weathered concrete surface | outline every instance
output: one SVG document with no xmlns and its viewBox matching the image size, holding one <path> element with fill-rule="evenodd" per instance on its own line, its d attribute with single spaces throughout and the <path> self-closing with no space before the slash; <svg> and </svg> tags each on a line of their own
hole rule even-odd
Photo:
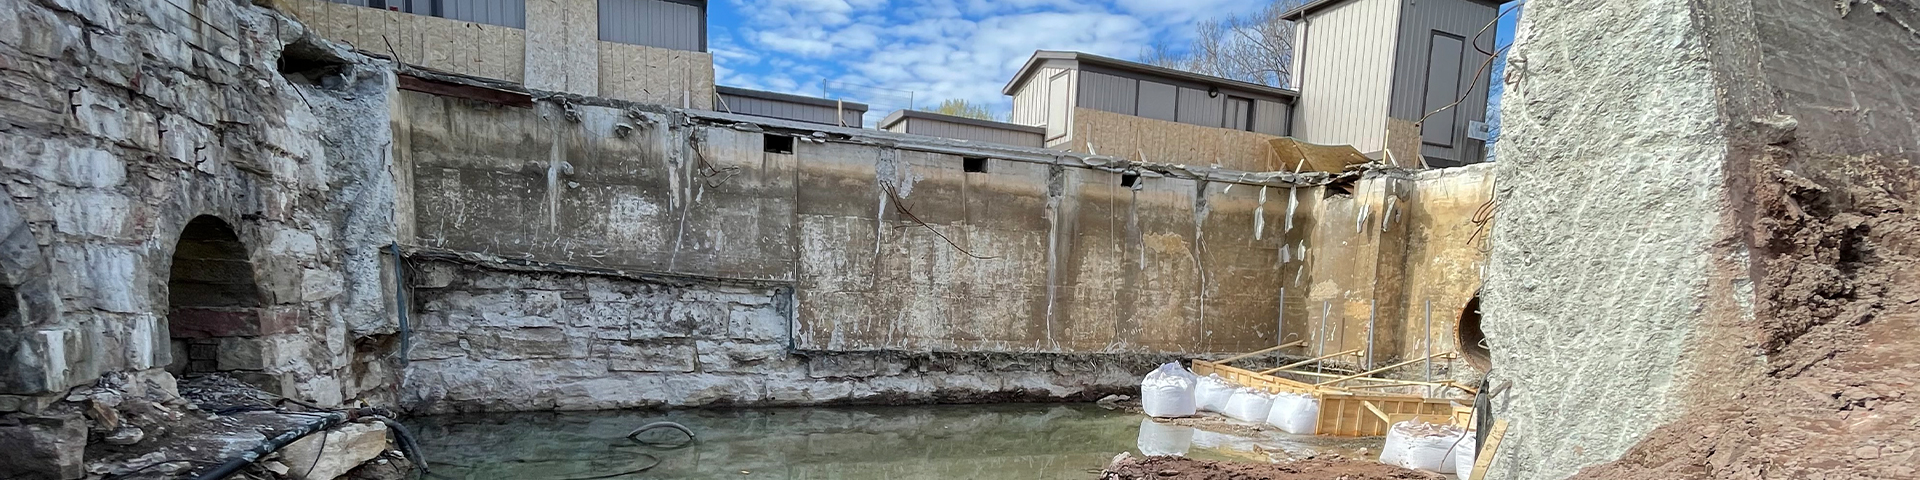
<svg viewBox="0 0 1920 480">
<path fill-rule="evenodd" d="M 428 260 L 412 262 L 417 309 L 405 398 L 407 408 L 420 413 L 475 411 L 567 410 L 728 405 L 892 404 L 896 403 L 975 402 L 1010 399 L 1092 399 L 1137 388 L 1137 374 L 1174 356 L 1107 354 L 921 353 L 889 352 L 796 352 L 791 342 L 792 295 L 787 287 L 679 279 L 504 270 L 461 262 Z"/>
<path fill-rule="evenodd" d="M 765 142 L 792 134 L 693 122 L 671 113 L 549 101 L 530 109 L 516 109 L 452 98 L 406 92 L 403 166 L 412 176 L 410 201 L 401 214 L 422 246 L 565 264 L 795 285 L 797 350 L 1203 353 L 1250 351 L 1273 344 L 1280 272 L 1273 269 L 1287 220 L 1270 187 L 1150 174 L 1134 188 L 1120 187 L 1121 173 L 1067 165 L 992 159 L 987 173 L 964 173 L 960 155 L 928 151 L 934 143 L 897 147 L 851 141 L 796 141 L 793 154 L 766 152 Z"/>
<path fill-rule="evenodd" d="M 1912 478 L 1920 425 L 1913 424 L 1917 305 L 1916 214 L 1916 107 L 1903 97 L 1920 85 L 1920 41 L 1913 30 L 1920 12 L 1906 1 L 1775 4 L 1718 1 L 1608 5 L 1532 3 L 1523 21 L 1505 108 L 1499 203 L 1485 325 L 1494 345 L 1495 375 L 1515 382 L 1498 413 L 1513 421 L 1490 478 Z"/>
</svg>

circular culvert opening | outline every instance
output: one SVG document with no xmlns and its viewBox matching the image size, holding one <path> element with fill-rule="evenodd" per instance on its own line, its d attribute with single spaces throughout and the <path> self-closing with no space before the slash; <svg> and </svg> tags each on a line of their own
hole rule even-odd
<svg viewBox="0 0 1920 480">
<path fill-rule="evenodd" d="M 1477 292 L 1464 306 L 1458 318 L 1456 336 L 1457 342 L 1456 349 L 1472 367 L 1482 371 L 1490 371 L 1492 366 L 1490 351 L 1481 327 L 1480 296 Z"/>
</svg>

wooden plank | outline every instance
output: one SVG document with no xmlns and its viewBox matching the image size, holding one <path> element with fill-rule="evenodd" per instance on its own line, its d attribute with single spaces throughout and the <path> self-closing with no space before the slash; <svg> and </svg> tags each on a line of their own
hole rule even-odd
<svg viewBox="0 0 1920 480">
<path fill-rule="evenodd" d="M 1426 423 L 1441 424 L 1447 424 L 1452 420 L 1452 416 L 1441 415 L 1401 414 L 1390 414 L 1386 416 L 1388 425 L 1397 424 L 1402 422 L 1415 420 Z"/>
<path fill-rule="evenodd" d="M 1335 357 L 1357 353 L 1361 350 L 1358 349 L 1352 349 L 1346 351 L 1314 358 L 1261 371 L 1256 373 L 1263 374 L 1270 374 L 1276 372 L 1305 365 Z M 1304 341 L 1297 341 L 1293 343 L 1304 343 Z"/>
<path fill-rule="evenodd" d="M 1390 422 L 1388 415 L 1372 403 L 1373 402 L 1363 400 L 1360 403 L 1373 414 L 1382 421 L 1390 425 L 1394 422 Z"/>
<path fill-rule="evenodd" d="M 1239 355 L 1220 360 L 1215 361 L 1216 364 L 1223 364 L 1242 359 L 1267 353 L 1281 349 L 1296 346 L 1304 345 L 1304 340 L 1279 345 L 1252 352 Z"/>
<path fill-rule="evenodd" d="M 1480 447 L 1473 468 L 1473 473 L 1470 480 L 1484 480 L 1488 473 L 1489 468 L 1494 459 L 1496 451 L 1502 440 L 1509 421 L 1505 419 L 1496 419 L 1490 429 L 1487 438 L 1486 445 Z"/>
<path fill-rule="evenodd" d="M 1371 370 L 1350 375 L 1325 382 L 1322 382 L 1315 385 L 1328 385 L 1335 384 L 1346 381 L 1405 366 L 1426 361 L 1428 359 L 1440 356 L 1452 355 L 1452 351 L 1447 353 L 1429 355 L 1425 357 L 1409 360 L 1384 367 L 1382 367 Z"/>
</svg>

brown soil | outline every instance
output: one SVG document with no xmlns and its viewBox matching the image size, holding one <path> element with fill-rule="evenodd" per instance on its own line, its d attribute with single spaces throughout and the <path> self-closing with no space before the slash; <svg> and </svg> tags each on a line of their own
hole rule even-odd
<svg viewBox="0 0 1920 480">
<path fill-rule="evenodd" d="M 1920 478 L 1920 347 L 1920 210 L 1915 201 L 1920 188 L 1920 170 L 1901 160 L 1864 157 L 1809 159 L 1783 147 L 1766 147 L 1744 173 L 1752 196 L 1745 208 L 1754 283 L 1753 320 L 1710 324 L 1697 354 L 1715 364 L 1698 373 L 1687 393 L 1692 409 L 1678 421 L 1658 428 L 1616 462 L 1588 468 L 1574 478 L 1615 480 L 1810 478 L 1839 479 Z M 1795 172 L 1833 172 L 1812 179 Z"/>
<path fill-rule="evenodd" d="M 1304 460 L 1272 464 L 1221 462 L 1162 456 L 1142 458 L 1127 458 L 1110 467 L 1102 475 L 1101 480 L 1383 480 L 1445 480 L 1441 475 L 1368 461 L 1352 460 Z"/>
</svg>

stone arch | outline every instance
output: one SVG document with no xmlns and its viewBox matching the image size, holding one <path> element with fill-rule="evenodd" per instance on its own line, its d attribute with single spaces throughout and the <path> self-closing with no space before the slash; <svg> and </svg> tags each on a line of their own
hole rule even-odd
<svg viewBox="0 0 1920 480">
<path fill-rule="evenodd" d="M 276 332 L 264 326 L 265 296 L 257 280 L 248 250 L 233 227 L 224 220 L 212 215 L 201 215 L 190 220 L 182 230 L 173 253 L 167 284 L 168 326 L 172 355 L 167 370 L 177 376 L 190 376 L 216 372 L 226 372 L 244 380 L 257 382 L 267 378 L 261 359 L 262 337 Z"/>
<path fill-rule="evenodd" d="M 1469 365 L 1483 372 L 1488 371 L 1492 368 L 1491 352 L 1485 341 L 1486 337 L 1481 326 L 1480 295 L 1477 291 L 1461 310 L 1456 327 L 1456 351 L 1460 352 Z"/>
</svg>

